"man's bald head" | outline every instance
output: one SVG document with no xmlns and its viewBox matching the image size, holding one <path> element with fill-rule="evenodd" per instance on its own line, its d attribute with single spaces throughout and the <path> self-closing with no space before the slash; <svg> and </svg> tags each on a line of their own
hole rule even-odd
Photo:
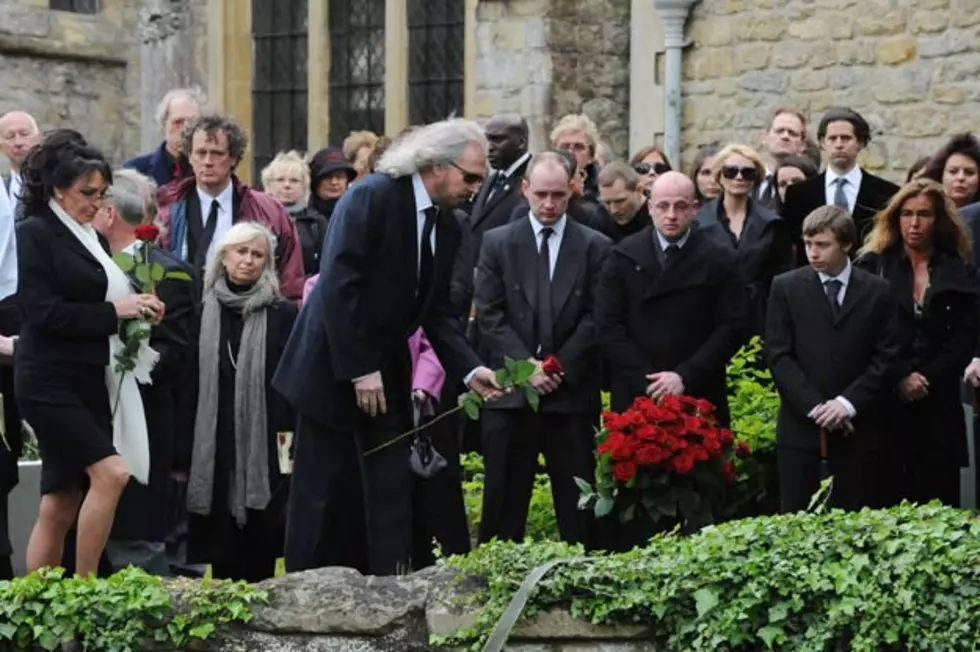
<svg viewBox="0 0 980 652">
<path fill-rule="evenodd" d="M 484 130 L 489 143 L 488 158 L 492 167 L 498 170 L 505 170 L 528 151 L 529 130 L 527 122 L 519 113 L 499 113 L 490 118 L 486 124 Z"/>
<path fill-rule="evenodd" d="M 0 152 L 9 159 L 14 170 L 19 171 L 27 152 L 41 139 L 37 123 L 31 115 L 22 111 L 12 111 L 0 116 Z"/>
<path fill-rule="evenodd" d="M 696 213 L 695 190 L 694 183 L 684 174 L 674 171 L 670 171 L 658 176 L 651 189 L 651 194 L 648 204 L 656 229 L 669 241 L 679 240 L 687 233 Z"/>
</svg>

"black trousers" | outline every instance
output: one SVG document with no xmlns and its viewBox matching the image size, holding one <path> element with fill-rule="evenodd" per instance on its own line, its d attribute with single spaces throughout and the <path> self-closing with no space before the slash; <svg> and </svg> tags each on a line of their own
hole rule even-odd
<svg viewBox="0 0 980 652">
<path fill-rule="evenodd" d="M 286 570 L 291 572 L 328 566 L 349 566 L 371 575 L 393 575 L 410 568 L 412 533 L 412 498 L 414 478 L 409 465 L 410 439 L 406 438 L 372 455 L 363 455 L 372 448 L 395 438 L 400 432 L 387 422 L 365 418 L 361 420 L 363 427 L 359 432 L 331 429 L 301 414 L 297 428 L 292 486 L 289 498 L 285 545 Z"/>
<path fill-rule="evenodd" d="M 573 478 L 578 477 L 591 482 L 594 475 L 594 428 L 598 416 L 534 412 L 529 409 L 485 409 L 481 415 L 483 431 L 482 445 L 485 467 L 485 483 L 482 520 L 479 533 L 480 542 L 486 542 L 493 538 L 518 541 L 523 539 L 539 454 L 543 454 L 551 481 L 553 501 L 561 539 L 566 542 L 590 544 L 590 532 L 594 527 L 590 512 L 578 510 L 579 490 Z"/>
<path fill-rule="evenodd" d="M 828 454 L 829 473 L 833 478 L 833 488 L 828 504 L 832 507 L 848 510 L 857 510 L 867 507 L 877 508 L 882 505 L 881 477 L 884 460 L 880 453 L 868 450 L 857 450 L 852 447 L 834 446 L 832 434 Z M 812 497 L 818 491 L 821 480 L 821 462 L 819 449 L 779 446 L 777 450 L 777 462 L 782 513 L 789 513 L 806 510 Z"/>
<path fill-rule="evenodd" d="M 458 433 L 460 413 L 455 413 L 425 430 L 431 438 L 433 446 L 447 461 L 447 467 L 432 478 L 415 477 L 412 512 L 413 534 L 411 563 L 413 570 L 419 570 L 434 564 L 433 541 L 437 542 L 445 555 L 467 554 L 470 550 L 470 538 L 463 496 Z"/>
</svg>

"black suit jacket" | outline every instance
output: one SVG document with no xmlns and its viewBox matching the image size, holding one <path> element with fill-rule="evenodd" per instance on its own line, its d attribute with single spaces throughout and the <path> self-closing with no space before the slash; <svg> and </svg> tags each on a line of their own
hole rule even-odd
<svg viewBox="0 0 980 652">
<path fill-rule="evenodd" d="M 500 187 L 488 198 L 489 192 L 493 184 L 493 177 L 484 183 L 477 195 L 470 213 L 461 223 L 461 241 L 453 266 L 451 288 L 451 300 L 457 315 L 462 318 L 469 315 L 474 293 L 474 283 L 473 276 L 479 257 L 483 236 L 486 232 L 509 222 L 515 207 L 527 203 L 521 190 L 521 185 L 529 159 L 511 174 L 504 185 Z"/>
<path fill-rule="evenodd" d="M 771 288 L 764 342 L 765 353 L 781 400 L 778 422 L 777 443 L 792 447 L 815 448 L 819 447 L 819 428 L 807 415 L 820 403 L 842 396 L 854 406 L 857 416 L 851 421 L 856 432 L 847 438 L 855 447 L 876 448 L 882 441 L 879 410 L 884 393 L 891 390 L 898 345 L 896 326 L 897 309 L 888 281 L 854 266 L 838 316 L 834 318 L 823 286 L 816 271 L 808 266 L 777 276 Z"/>
<path fill-rule="evenodd" d="M 554 350 L 565 371 L 564 381 L 558 390 L 542 399 L 540 410 L 572 414 L 588 414 L 598 411 L 601 385 L 595 323 L 593 313 L 600 271 L 611 244 L 607 237 L 567 218 L 551 281 Z M 539 289 L 537 279 L 538 252 L 536 240 L 529 218 L 491 230 L 485 234 L 476 276 L 476 303 L 481 342 L 488 354 L 487 361 L 494 368 L 503 368 L 505 356 L 519 361 L 534 356 L 537 337 L 536 316 Z M 527 404 L 523 393 L 516 393 L 486 406 L 495 409 L 523 407 Z"/>
<path fill-rule="evenodd" d="M 462 325 L 449 300 L 449 278 L 459 240 L 459 225 L 450 211 L 441 210 L 435 229 L 436 237 L 432 288 L 417 288 L 418 250 L 417 213 L 411 177 L 394 178 L 377 173 L 352 186 L 336 206 L 325 241 L 319 280 L 301 311 L 274 378 L 274 387 L 300 412 L 333 429 L 351 429 L 361 422 L 362 414 L 356 405 L 352 380 L 381 370 L 389 411 L 382 419 L 399 430 L 411 421 L 411 361 L 406 340 L 421 325 L 450 377 L 461 378 L 481 363 L 466 341 Z M 416 290 L 425 292 L 426 300 L 420 310 L 416 303 Z"/>
<path fill-rule="evenodd" d="M 750 200 L 747 218 L 739 238 L 735 239 L 728 226 L 722 196 L 705 204 L 697 213 L 696 220 L 709 238 L 721 245 L 733 248 L 737 253 L 739 267 L 743 278 L 746 282 L 749 305 L 749 335 L 762 335 L 765 323 L 765 312 L 770 287 L 773 277 L 793 268 L 793 255 L 791 239 L 786 223 L 777 215 L 754 200 Z"/>
<path fill-rule="evenodd" d="M 797 248 L 796 257 L 798 266 L 808 265 L 802 242 L 802 222 L 815 209 L 827 204 L 826 197 L 826 172 L 791 186 L 787 190 L 782 216 L 788 224 L 793 240 Z M 883 208 L 898 190 L 898 186 L 884 179 L 871 174 L 862 168 L 862 179 L 852 217 L 857 228 L 858 242 L 862 242 L 872 227 L 875 214 Z"/>
<path fill-rule="evenodd" d="M 969 230 L 973 244 L 972 253 L 973 266 L 980 271 L 980 203 L 975 203 L 962 207 L 958 212 L 966 224 Z"/>
<path fill-rule="evenodd" d="M 191 387 L 186 383 L 187 371 L 193 360 L 191 343 L 197 298 L 197 287 L 194 281 L 166 279 L 157 284 L 156 293 L 166 307 L 164 319 L 152 330 L 149 345 L 161 355 L 152 372 L 152 384 L 140 386 L 148 433 L 150 452 L 150 481 L 144 486 L 132 479 L 121 497 L 112 528 L 111 538 L 160 541 L 166 537 L 168 524 L 157 509 L 166 502 L 170 472 L 179 467 L 175 458 L 179 437 L 191 438 L 193 434 L 193 411 L 186 408 L 191 404 Z M 162 264 L 167 271 L 182 271 L 193 277 L 192 267 L 163 249 L 151 248 L 149 262 Z"/>
<path fill-rule="evenodd" d="M 709 400 L 717 406 L 720 419 L 728 421 L 726 378 L 727 363 L 743 342 L 748 313 L 744 282 L 739 272 L 737 256 L 731 248 L 717 244 L 692 223 L 690 237 L 667 269 L 663 266 L 653 226 L 628 237 L 613 249 L 602 269 L 596 310 L 600 346 L 611 370 L 612 410 L 625 410 L 636 397 L 643 396 L 649 383 L 646 374 L 673 370 L 683 378 L 686 394 Z"/>
<path fill-rule="evenodd" d="M 18 296 L 22 317 L 22 328 L 16 354 L 16 365 L 39 363 L 62 365 L 70 364 L 105 365 L 109 362 L 109 336 L 117 332 L 118 322 L 113 304 L 105 300 L 107 282 L 104 268 L 46 206 L 39 214 L 28 217 L 17 227 L 18 269 Z M 108 253 L 108 245 L 100 235 L 100 242 Z"/>
</svg>

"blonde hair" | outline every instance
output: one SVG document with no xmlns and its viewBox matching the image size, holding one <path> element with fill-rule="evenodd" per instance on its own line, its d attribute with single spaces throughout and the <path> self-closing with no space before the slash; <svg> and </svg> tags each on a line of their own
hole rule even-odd
<svg viewBox="0 0 980 652">
<path fill-rule="evenodd" d="M 899 224 L 901 210 L 907 200 L 924 195 L 932 200 L 935 217 L 933 232 L 933 242 L 935 248 L 956 256 L 966 262 L 970 262 L 971 238 L 968 228 L 942 185 L 932 179 L 918 178 L 902 186 L 885 207 L 875 215 L 872 229 L 865 238 L 864 244 L 859 253 L 882 253 L 897 243 L 902 242 Z"/>
<path fill-rule="evenodd" d="M 303 189 L 302 196 L 309 195 L 310 185 L 310 173 L 308 165 L 303 155 L 294 149 L 287 152 L 279 152 L 267 166 L 261 171 L 261 179 L 263 188 L 268 191 L 270 182 L 275 171 L 280 168 L 287 167 L 291 169 L 299 170 L 299 175 Z"/>
<path fill-rule="evenodd" d="M 269 229 L 260 223 L 246 221 L 237 223 L 224 233 L 217 245 L 216 254 L 207 271 L 205 285 L 205 291 L 210 290 L 219 278 L 226 275 L 224 260 L 227 251 L 232 248 L 258 238 L 263 238 L 266 243 L 268 251 L 264 267 L 257 283 L 266 285 L 273 289 L 275 295 L 281 296 L 275 265 L 276 236 Z"/>
<path fill-rule="evenodd" d="M 753 149 L 746 145 L 733 143 L 726 146 L 713 158 L 712 171 L 712 175 L 716 183 L 721 184 L 720 179 L 723 167 L 725 166 L 727 159 L 734 155 L 740 156 L 749 160 L 756 169 L 757 175 L 754 185 L 757 186 L 766 178 L 766 168 L 759 154 Z"/>
<path fill-rule="evenodd" d="M 556 146 L 559 137 L 563 134 L 570 132 L 583 132 L 586 136 L 589 142 L 592 156 L 594 155 L 599 138 L 598 130 L 594 121 L 584 114 L 569 114 L 561 118 L 553 129 L 550 135 L 550 139 L 553 146 Z"/>
<path fill-rule="evenodd" d="M 342 144 L 343 155 L 350 163 L 354 163 L 358 152 L 363 148 L 367 147 L 373 149 L 379 138 L 379 136 L 370 131 L 363 130 L 359 131 L 352 131 L 344 140 Z"/>
</svg>

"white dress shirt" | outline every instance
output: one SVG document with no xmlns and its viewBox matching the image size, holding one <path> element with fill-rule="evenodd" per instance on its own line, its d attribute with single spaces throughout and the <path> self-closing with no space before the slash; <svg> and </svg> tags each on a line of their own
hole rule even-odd
<svg viewBox="0 0 980 652">
<path fill-rule="evenodd" d="M 426 210 L 434 206 L 419 173 L 414 173 L 412 179 L 414 196 L 416 205 L 417 217 L 417 241 L 418 245 L 417 254 L 417 277 L 420 272 L 422 245 L 421 241 L 423 236 L 426 218 Z M 429 243 L 430 250 L 434 257 L 436 244 L 436 228 L 432 228 Z"/>
<path fill-rule="evenodd" d="M 512 176 L 518 168 L 531 158 L 530 152 L 526 152 L 505 170 L 501 171 L 498 170 L 490 181 L 494 185 L 487 197 L 488 202 L 498 190 L 496 184 L 501 182 L 497 180 L 503 177 L 505 186 L 498 189 L 505 192 L 508 188 L 505 184 L 510 181 Z"/>
<path fill-rule="evenodd" d="M 680 238 L 673 242 L 668 240 L 655 228 L 655 233 L 662 252 L 666 252 L 667 248 L 671 245 L 676 245 L 679 249 L 683 247 L 689 239 L 690 233 L 690 229 Z"/>
<path fill-rule="evenodd" d="M 563 214 L 556 223 L 546 228 L 551 228 L 553 231 L 548 240 L 549 250 L 549 279 L 553 277 L 567 219 Z M 536 246 L 539 253 L 540 253 L 543 242 L 542 232 L 545 227 L 535 216 L 529 214 L 529 219 L 535 236 Z"/>
<path fill-rule="evenodd" d="M 832 169 L 828 168 L 825 173 L 825 199 L 827 205 L 834 205 L 834 200 L 837 188 L 837 184 L 836 180 L 841 177 L 847 180 L 843 187 L 843 191 L 848 203 L 848 213 L 853 215 L 857 202 L 857 198 L 863 175 L 860 166 L 856 166 L 843 175 L 836 174 Z"/>
<path fill-rule="evenodd" d="M 773 171 L 766 167 L 765 174 L 757 189 L 756 198 L 761 199 L 764 195 L 771 183 L 775 182 Z M 773 187 L 772 191 L 773 195 L 779 190 Z"/>
<path fill-rule="evenodd" d="M 826 281 L 838 280 L 841 284 L 837 297 L 837 303 L 842 306 L 846 295 L 852 273 L 852 266 L 850 260 L 848 259 L 844 268 L 837 276 L 831 276 L 822 272 L 818 272 L 820 283 L 826 295 Z M 835 400 L 841 403 L 847 411 L 849 418 L 853 419 L 856 415 L 856 410 L 851 402 L 843 396 L 837 396 Z M 815 407 L 807 416 L 811 416 L 817 407 Z"/>
<path fill-rule="evenodd" d="M 197 186 L 197 195 L 200 201 L 202 225 L 206 227 L 207 222 L 213 200 L 217 200 L 219 205 L 218 216 L 215 230 L 206 255 L 206 268 L 210 266 L 216 254 L 217 245 L 224 233 L 232 227 L 234 221 L 233 216 L 233 183 L 229 180 L 227 187 L 217 196 L 210 195 L 199 186 Z"/>
<path fill-rule="evenodd" d="M 14 202 L 10 201 L 9 196 L 5 193 L 0 192 L 0 301 L 16 293 L 18 280 L 17 251 L 16 243 Z"/>
</svg>

